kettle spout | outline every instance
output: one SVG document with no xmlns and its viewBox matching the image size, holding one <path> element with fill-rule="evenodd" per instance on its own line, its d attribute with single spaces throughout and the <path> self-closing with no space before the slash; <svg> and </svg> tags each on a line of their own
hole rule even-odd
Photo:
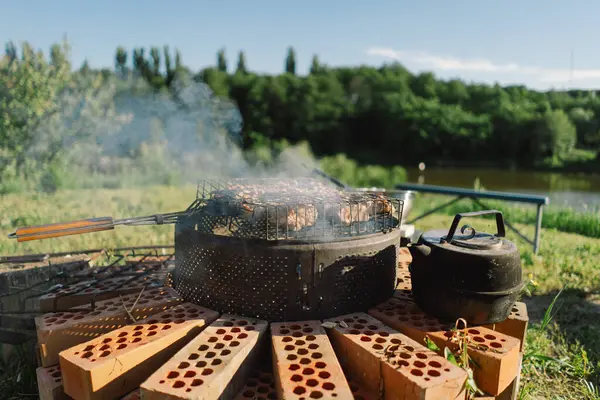
<svg viewBox="0 0 600 400">
<path fill-rule="evenodd" d="M 415 243 L 417 244 L 410 244 L 408 247 L 410 253 L 412 258 L 415 259 L 429 256 L 431 253 L 431 247 L 427 246 L 427 245 L 419 243 Z"/>
</svg>

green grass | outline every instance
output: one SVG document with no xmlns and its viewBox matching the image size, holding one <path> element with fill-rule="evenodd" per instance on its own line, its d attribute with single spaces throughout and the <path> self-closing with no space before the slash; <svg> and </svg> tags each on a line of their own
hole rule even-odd
<svg viewBox="0 0 600 400">
<path fill-rule="evenodd" d="M 532 290 L 532 295 L 524 297 L 531 319 L 525 351 L 521 392 L 522 398 L 575 399 L 598 399 L 597 391 L 600 354 L 600 242 L 591 222 L 596 216 L 589 217 L 574 213 L 554 214 L 549 210 L 546 214 L 539 255 L 533 255 L 530 246 L 509 231 L 507 237 L 519 245 L 525 277 L 531 276 L 537 284 Z M 18 243 L 4 236 L 20 226 L 65 221 L 73 219 L 106 216 L 118 218 L 181 210 L 187 207 L 195 195 L 195 187 L 187 186 L 182 188 L 158 187 L 139 189 L 117 189 L 61 191 L 53 195 L 30 194 L 13 194 L 0 197 L 0 233 L 0 255 L 7 255 L 140 245 L 173 244 L 173 226 L 119 227 L 112 231 L 33 242 Z M 532 214 L 523 208 L 505 207 L 498 203 L 489 204 L 503 211 L 508 219 L 528 236 L 533 235 L 534 227 L 530 223 Z M 467 201 L 442 214 L 435 214 L 418 222 L 417 229 L 449 228 L 454 213 L 471 209 Z M 493 231 L 492 221 L 485 219 L 473 219 L 470 223 L 477 229 Z M 558 292 L 565 287 L 549 315 L 544 319 L 546 311 Z M 0 385 L 14 382 L 0 375 Z M 428 207 L 438 199 L 425 198 Z M 581 229 L 585 235 L 567 232 Z M 418 205 L 412 215 L 416 216 L 422 207 Z M 2 375 L 11 369 L 0 369 Z"/>
<path fill-rule="evenodd" d="M 563 232 L 574 233 L 595 238 L 600 238 L 600 208 L 592 209 L 587 212 L 576 211 L 572 209 L 550 205 L 543 208 L 543 229 L 555 229 Z M 506 220 L 512 223 L 528 224 L 532 225 L 536 223 L 536 205 L 509 203 L 484 199 L 480 201 L 490 209 L 498 209 L 502 211 Z M 425 194 L 419 194 L 415 208 L 410 217 L 415 217 L 421 213 L 450 201 L 453 197 Z M 482 208 L 468 199 L 464 199 L 439 211 L 440 214 L 453 215 L 461 212 L 476 211 Z"/>
</svg>

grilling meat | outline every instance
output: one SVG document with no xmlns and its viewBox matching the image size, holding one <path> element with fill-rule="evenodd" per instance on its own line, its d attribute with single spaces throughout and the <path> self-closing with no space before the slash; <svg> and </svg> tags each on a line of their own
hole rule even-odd
<svg viewBox="0 0 600 400">
<path fill-rule="evenodd" d="M 239 218 L 250 223 L 255 226 L 260 225 L 267 226 L 271 229 L 277 229 L 282 233 L 289 231 L 297 231 L 314 226 L 322 212 L 330 222 L 348 226 L 358 222 L 367 222 L 378 216 L 387 215 L 393 215 L 396 211 L 391 201 L 381 194 L 353 193 L 346 193 L 316 181 L 308 183 L 291 180 L 269 184 L 260 182 L 252 183 L 233 183 L 222 189 L 212 191 L 209 195 L 209 200 L 207 205 L 212 203 L 220 214 Z M 219 233 L 228 229 L 218 229 Z"/>
<path fill-rule="evenodd" d="M 224 204 L 229 215 L 235 214 L 250 222 L 257 224 L 267 222 L 269 227 L 281 229 L 283 233 L 287 230 L 296 231 L 313 226 L 316 222 L 318 215 L 316 207 L 301 197 L 306 197 L 305 193 L 292 185 L 273 188 L 266 188 L 262 185 L 248 185 L 234 184 L 223 190 L 216 190 L 211 193 L 211 198 L 218 204 L 217 208 L 223 210 Z"/>
<path fill-rule="evenodd" d="M 326 215 L 333 217 L 336 221 L 346 225 L 359 222 L 366 222 L 377 216 L 386 215 L 393 215 L 396 211 L 391 201 L 387 200 L 382 194 L 376 194 L 371 196 L 372 198 L 367 200 L 363 197 L 359 199 L 355 196 L 351 196 L 346 204 L 338 205 L 330 205 L 326 207 Z"/>
<path fill-rule="evenodd" d="M 254 210 L 253 216 L 254 221 L 263 222 L 266 218 L 270 227 L 277 227 L 284 232 L 286 229 L 292 231 L 298 231 L 304 228 L 313 226 L 316 222 L 318 215 L 318 211 L 314 205 L 306 204 L 300 204 L 292 206 L 270 206 L 264 207 L 260 206 L 256 206 Z"/>
</svg>

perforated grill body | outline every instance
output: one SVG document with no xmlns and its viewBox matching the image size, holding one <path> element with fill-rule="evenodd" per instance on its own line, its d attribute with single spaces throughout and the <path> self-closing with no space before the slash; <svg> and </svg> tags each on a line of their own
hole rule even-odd
<svg viewBox="0 0 600 400">
<path fill-rule="evenodd" d="M 348 313 L 367 310 L 392 296 L 396 280 L 396 267 L 400 233 L 399 228 L 388 232 L 330 242 L 273 241 L 212 235 L 197 231 L 192 225 L 176 224 L 175 237 L 176 267 L 174 274 L 174 287 L 186 300 L 221 312 L 265 319 L 271 321 L 288 321 L 327 318 Z"/>
</svg>

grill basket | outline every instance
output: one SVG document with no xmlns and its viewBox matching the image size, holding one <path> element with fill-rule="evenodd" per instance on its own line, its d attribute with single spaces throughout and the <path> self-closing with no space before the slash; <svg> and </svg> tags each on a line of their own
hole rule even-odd
<svg viewBox="0 0 600 400">
<path fill-rule="evenodd" d="M 174 288 L 187 300 L 222 312 L 275 321 L 288 321 L 329 318 L 337 315 L 366 310 L 388 299 L 395 289 L 397 257 L 400 241 L 401 201 L 388 199 L 376 194 L 344 192 L 315 184 L 313 179 L 288 181 L 272 180 L 250 181 L 244 180 L 203 182 L 196 200 L 205 205 L 196 212 L 178 220 L 175 227 L 176 268 L 173 279 Z M 261 200 L 247 199 L 243 202 L 230 196 L 222 200 L 223 190 L 239 190 L 242 185 L 252 186 L 262 192 Z M 290 212 L 304 208 L 313 207 L 317 212 L 300 226 L 301 214 Z M 289 213 L 293 215 L 282 224 L 278 213 Z M 391 212 L 376 213 L 393 203 Z M 346 219 L 340 218 L 335 210 L 344 210 Z M 253 210 L 244 214 L 240 209 Z"/>
</svg>

